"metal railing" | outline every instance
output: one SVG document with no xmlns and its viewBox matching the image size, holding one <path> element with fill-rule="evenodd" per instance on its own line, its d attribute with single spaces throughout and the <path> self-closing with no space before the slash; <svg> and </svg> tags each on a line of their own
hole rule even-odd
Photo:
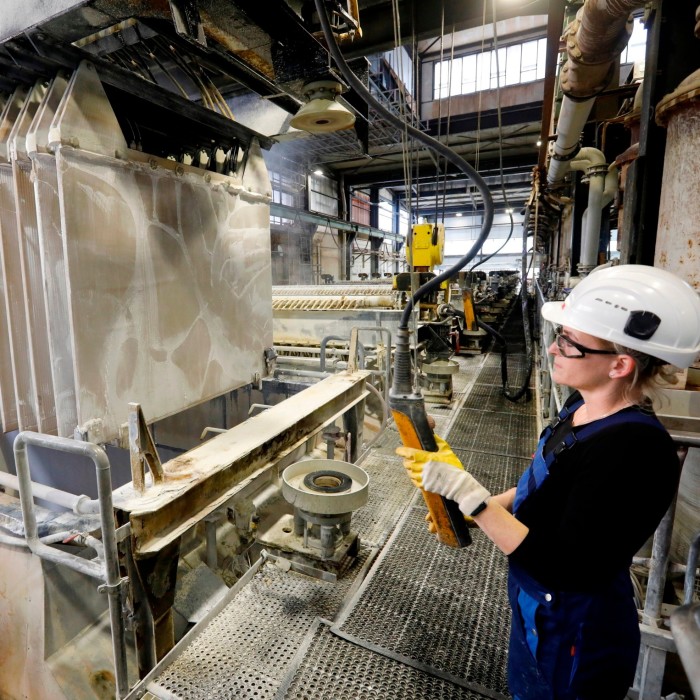
<svg viewBox="0 0 700 700">
<path fill-rule="evenodd" d="M 124 698 L 129 691 L 124 620 L 122 613 L 125 585 L 128 581 L 120 576 L 117 546 L 116 526 L 113 512 L 111 470 L 109 460 L 104 449 L 91 443 L 37 433 L 24 430 L 18 434 L 14 442 L 14 453 L 19 486 L 20 502 L 27 543 L 31 551 L 41 558 L 69 568 L 101 581 L 97 591 L 108 594 L 108 600 L 117 693 L 117 698 Z M 87 560 L 72 554 L 52 548 L 39 539 L 27 449 L 28 445 L 69 453 L 89 458 L 95 464 L 104 560 Z"/>
</svg>

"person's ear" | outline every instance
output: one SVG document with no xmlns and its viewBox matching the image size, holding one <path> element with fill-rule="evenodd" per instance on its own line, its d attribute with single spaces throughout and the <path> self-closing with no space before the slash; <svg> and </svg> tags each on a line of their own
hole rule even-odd
<svg viewBox="0 0 700 700">
<path fill-rule="evenodd" d="M 609 374 L 611 379 L 619 378 L 623 378 L 632 374 L 635 369 L 635 360 L 629 355 L 621 354 L 616 356 L 612 364 Z"/>
</svg>

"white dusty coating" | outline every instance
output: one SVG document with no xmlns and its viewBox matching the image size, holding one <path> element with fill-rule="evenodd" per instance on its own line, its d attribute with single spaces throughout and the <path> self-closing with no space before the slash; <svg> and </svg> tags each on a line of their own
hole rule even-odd
<svg viewBox="0 0 700 700">
<path fill-rule="evenodd" d="M 57 155 L 69 297 L 79 425 L 98 418 L 103 424 L 93 437 L 100 441 L 115 438 L 127 418 L 127 403 L 139 402 L 149 423 L 251 381 L 255 373 L 264 373 L 263 349 L 272 344 L 269 208 L 264 198 L 246 197 L 244 192 L 232 193 L 222 185 L 209 182 L 191 169 L 167 169 L 166 163 L 133 163 L 61 148 Z M 259 193 L 268 187 L 259 168 L 254 181 L 241 183 Z"/>
</svg>

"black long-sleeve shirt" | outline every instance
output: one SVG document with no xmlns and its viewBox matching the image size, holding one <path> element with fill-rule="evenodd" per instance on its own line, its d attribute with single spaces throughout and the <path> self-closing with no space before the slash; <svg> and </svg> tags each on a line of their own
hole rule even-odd
<svg viewBox="0 0 700 700">
<path fill-rule="evenodd" d="M 551 466 L 549 475 L 537 490 L 521 504 L 516 517 L 529 528 L 529 534 L 509 557 L 544 586 L 557 590 L 593 591 L 623 567 L 629 567 L 632 558 L 653 533 L 671 502 L 678 485 L 680 473 L 679 461 L 672 440 L 666 432 L 639 422 L 605 427 L 588 439 L 576 443 L 557 457 Z M 581 428 L 572 426 L 570 417 L 549 439 L 545 451 L 561 441 L 565 432 L 572 430 L 576 433 Z M 625 412 L 640 411 L 638 407 L 628 407 Z"/>
</svg>

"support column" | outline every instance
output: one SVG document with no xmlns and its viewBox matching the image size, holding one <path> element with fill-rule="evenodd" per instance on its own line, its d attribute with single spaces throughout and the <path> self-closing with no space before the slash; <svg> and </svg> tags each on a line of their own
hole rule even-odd
<svg viewBox="0 0 700 700">
<path fill-rule="evenodd" d="M 372 237 L 370 240 L 370 248 L 372 254 L 370 260 L 370 276 L 374 278 L 379 275 L 379 257 L 378 253 L 382 246 L 384 239 L 379 237 Z"/>
</svg>

